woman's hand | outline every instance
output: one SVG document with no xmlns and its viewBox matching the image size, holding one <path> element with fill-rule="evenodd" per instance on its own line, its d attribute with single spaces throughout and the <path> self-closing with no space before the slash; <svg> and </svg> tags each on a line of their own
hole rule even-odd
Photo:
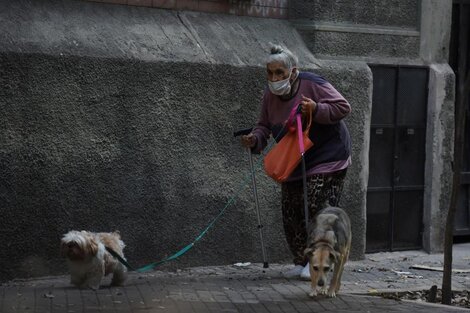
<svg viewBox="0 0 470 313">
<path fill-rule="evenodd" d="M 251 134 L 241 136 L 241 142 L 244 147 L 248 148 L 252 148 L 256 145 L 257 141 L 257 137 L 252 133 L 249 133 Z"/>
<path fill-rule="evenodd" d="M 302 118 L 305 120 L 309 111 L 309 106 L 311 107 L 311 111 L 309 112 L 314 112 L 317 104 L 311 99 L 302 95 L 302 99 L 301 103 L 302 107 L 301 109 L 302 113 Z"/>
</svg>

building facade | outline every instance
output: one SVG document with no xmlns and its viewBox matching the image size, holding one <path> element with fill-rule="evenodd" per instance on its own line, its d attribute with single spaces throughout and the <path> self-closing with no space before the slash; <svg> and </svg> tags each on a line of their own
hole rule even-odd
<svg viewBox="0 0 470 313">
<path fill-rule="evenodd" d="M 247 157 L 232 131 L 255 124 L 265 82 L 265 61 L 271 42 L 284 44 L 299 56 L 301 70 L 314 71 L 328 79 L 349 101 L 354 109 L 346 121 L 353 140 L 353 164 L 349 170 L 341 204 L 349 213 L 353 226 L 352 259 L 363 258 L 366 251 L 424 248 L 431 253 L 442 249 L 444 220 L 450 196 L 455 78 L 448 63 L 453 1 L 417 0 L 311 1 L 289 0 L 117 0 L 111 1 L 33 0 L 0 1 L 0 110 L 0 210 L 2 214 L 0 239 L 8 245 L 0 251 L 0 279 L 65 273 L 65 265 L 57 250 L 61 235 L 71 229 L 106 231 L 119 229 L 125 242 L 128 260 L 136 266 L 160 260 L 192 242 L 223 208 L 225 213 L 203 239 L 178 260 L 167 264 L 167 268 L 233 263 L 241 261 L 262 262 L 253 196 L 246 180 L 250 168 Z M 291 259 L 283 234 L 280 207 L 280 188 L 262 172 L 262 157 L 254 158 L 265 241 L 269 262 L 287 262 Z"/>
</svg>

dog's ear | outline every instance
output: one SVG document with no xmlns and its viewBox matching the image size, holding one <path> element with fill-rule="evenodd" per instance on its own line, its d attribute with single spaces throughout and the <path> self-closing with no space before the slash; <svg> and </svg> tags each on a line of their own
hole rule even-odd
<svg viewBox="0 0 470 313">
<path fill-rule="evenodd" d="M 314 251 L 315 250 L 311 247 L 307 247 L 304 251 L 304 256 L 305 256 L 310 258 L 312 255 Z"/>
<path fill-rule="evenodd" d="M 330 251 L 330 255 L 329 256 L 331 263 L 336 263 L 338 259 L 339 255 L 336 251 Z"/>
<path fill-rule="evenodd" d="M 60 246 L 60 253 L 62 257 L 65 257 L 67 255 L 68 249 L 68 244 L 64 241 L 62 239 Z"/>
<path fill-rule="evenodd" d="M 90 255 L 95 256 L 98 252 L 98 244 L 96 240 L 94 238 L 90 237 L 89 238 L 87 244 L 87 253 Z"/>
</svg>

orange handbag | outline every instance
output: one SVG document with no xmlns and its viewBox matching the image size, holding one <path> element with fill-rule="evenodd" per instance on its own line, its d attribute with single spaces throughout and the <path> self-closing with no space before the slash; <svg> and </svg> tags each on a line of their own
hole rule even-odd
<svg viewBox="0 0 470 313">
<path fill-rule="evenodd" d="M 278 182 L 283 182 L 289 177 L 301 161 L 301 156 L 299 144 L 299 139 L 297 134 L 296 127 L 291 129 L 289 129 L 282 139 L 277 143 L 275 147 L 271 149 L 264 159 L 264 167 L 267 174 L 272 178 Z M 305 129 L 302 133 L 305 150 L 306 151 L 314 145 L 309 136 L 312 120 L 312 114 L 311 109 L 308 113 L 307 127 Z"/>
</svg>

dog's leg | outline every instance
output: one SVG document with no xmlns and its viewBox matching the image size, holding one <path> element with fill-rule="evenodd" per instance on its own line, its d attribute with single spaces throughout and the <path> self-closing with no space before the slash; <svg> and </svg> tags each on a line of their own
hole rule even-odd
<svg viewBox="0 0 470 313">
<path fill-rule="evenodd" d="M 91 271 L 87 274 L 86 285 L 90 288 L 94 290 L 98 290 L 100 286 L 102 278 L 104 277 L 105 271 L 104 262 L 98 266 Z"/>
<path fill-rule="evenodd" d="M 334 266 L 333 276 L 332 276 L 327 294 L 328 297 L 336 297 L 336 290 L 341 269 L 342 257 L 340 257 L 340 259 Z"/>
<path fill-rule="evenodd" d="M 78 287 L 82 287 L 86 279 L 86 271 L 85 271 L 79 266 L 73 263 L 69 263 L 70 273 L 70 283 Z"/>
<path fill-rule="evenodd" d="M 127 269 L 121 264 L 117 264 L 115 269 L 113 273 L 113 277 L 111 282 L 111 286 L 122 286 L 127 277 Z"/>
<path fill-rule="evenodd" d="M 80 287 L 82 286 L 84 282 L 86 277 L 77 273 L 71 273 L 71 278 L 70 283 L 78 287 Z"/>
<path fill-rule="evenodd" d="M 88 287 L 94 290 L 98 290 L 100 286 L 102 278 L 102 276 L 93 276 L 88 279 L 87 284 Z"/>
<path fill-rule="evenodd" d="M 333 276 L 331 280 L 328 292 L 328 296 L 331 297 L 336 297 L 336 294 L 339 290 L 341 282 L 341 278 L 345 263 L 347 259 L 346 254 L 342 253 L 337 264 L 335 264 L 335 266 Z"/>
<path fill-rule="evenodd" d="M 312 277 L 311 280 L 311 288 L 312 290 L 309 294 L 310 297 L 316 297 L 318 295 L 317 288 L 317 280 Z"/>
<path fill-rule="evenodd" d="M 317 292 L 318 276 L 317 274 L 313 269 L 312 263 L 310 261 L 310 269 L 311 283 L 311 287 L 312 291 L 309 294 L 310 297 L 316 297 L 318 293 Z"/>
<path fill-rule="evenodd" d="M 338 292 L 340 288 L 341 282 L 341 278 L 344 267 L 345 262 L 344 259 L 345 259 L 344 256 L 340 256 L 340 261 L 338 265 L 338 270 L 336 276 L 335 285 L 333 286 L 332 284 L 330 287 L 329 293 L 333 292 L 335 297 Z M 334 290 L 333 288 L 334 286 Z"/>
<path fill-rule="evenodd" d="M 341 282 L 342 274 L 344 270 L 345 263 L 346 263 L 349 257 L 349 248 L 347 248 L 344 254 L 344 256 L 341 261 L 341 266 L 337 283 L 336 287 L 335 292 L 338 293 L 341 286 Z"/>
<path fill-rule="evenodd" d="M 331 280 L 329 288 L 327 294 L 328 297 L 332 298 L 336 297 L 336 292 L 335 292 L 337 284 L 337 271 L 340 271 L 335 268 L 332 279 Z M 338 265 L 337 267 L 339 267 Z"/>
<path fill-rule="evenodd" d="M 312 286 L 312 290 L 309 294 L 310 297 L 316 297 L 318 294 L 317 288 Z"/>
<path fill-rule="evenodd" d="M 318 294 L 316 287 L 312 287 L 312 290 L 309 294 L 310 297 L 316 297 Z"/>
</svg>

